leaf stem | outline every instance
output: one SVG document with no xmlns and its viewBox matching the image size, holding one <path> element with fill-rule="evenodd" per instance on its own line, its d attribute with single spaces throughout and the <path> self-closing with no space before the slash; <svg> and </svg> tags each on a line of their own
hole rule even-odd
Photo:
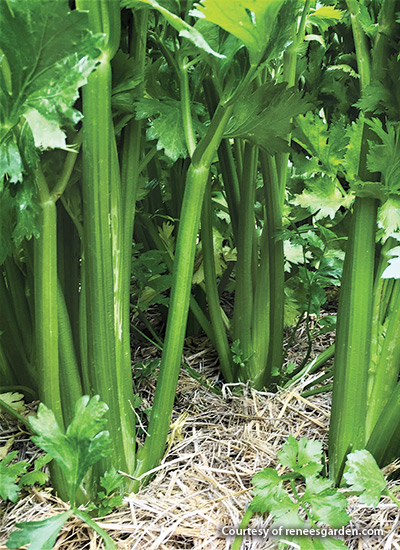
<svg viewBox="0 0 400 550">
<path fill-rule="evenodd" d="M 211 199 L 211 182 L 209 181 L 206 188 L 201 219 L 201 234 L 206 292 L 209 311 L 215 335 L 215 343 L 218 353 L 222 373 L 227 383 L 234 381 L 234 374 L 231 354 L 227 336 L 221 312 L 216 277 L 214 253 Z"/>
<path fill-rule="evenodd" d="M 117 547 L 115 543 L 104 529 L 96 522 L 85 512 L 75 507 L 72 508 L 74 515 L 75 515 L 95 531 L 103 540 L 105 544 L 105 550 L 117 550 Z"/>
<path fill-rule="evenodd" d="M 396 504 L 399 509 L 400 509 L 400 500 L 396 498 L 393 492 L 388 489 L 387 490 L 387 494 L 392 501 Z"/>
<path fill-rule="evenodd" d="M 191 112 L 191 107 L 188 72 L 185 59 L 180 59 L 179 66 L 180 83 L 181 93 L 181 104 L 183 124 L 185 136 L 186 144 L 189 152 L 189 156 L 192 157 L 196 146 L 196 141 Z"/>
<path fill-rule="evenodd" d="M 248 525 L 250 521 L 254 514 L 250 507 L 246 510 L 242 520 L 239 525 L 238 530 L 247 528 Z M 231 550 L 240 550 L 240 547 L 243 539 L 243 535 L 236 535 L 236 536 L 232 545 Z"/>
<path fill-rule="evenodd" d="M 79 148 L 81 146 L 83 138 L 83 132 L 84 131 L 80 130 L 74 139 L 71 145 L 72 147 L 76 147 L 76 149 L 68 152 L 65 160 L 62 172 L 58 180 L 51 193 L 53 200 L 56 201 L 60 198 L 69 182 L 71 176 L 78 156 Z"/>
<path fill-rule="evenodd" d="M 32 432 L 32 429 L 29 423 L 29 421 L 20 414 L 12 407 L 5 402 L 5 401 L 0 398 L 0 408 L 1 408 L 10 415 L 17 419 L 17 420 L 27 428 L 30 433 Z"/>
</svg>

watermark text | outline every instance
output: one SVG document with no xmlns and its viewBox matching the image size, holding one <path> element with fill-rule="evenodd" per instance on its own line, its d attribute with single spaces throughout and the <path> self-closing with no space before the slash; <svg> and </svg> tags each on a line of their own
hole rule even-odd
<svg viewBox="0 0 400 550">
<path fill-rule="evenodd" d="M 377 528 L 357 528 L 348 526 L 337 529 L 329 528 L 293 528 L 281 526 L 269 528 L 259 527 L 238 528 L 231 526 L 224 526 L 219 529 L 219 533 L 221 537 L 233 537 L 240 536 L 250 538 L 262 538 L 267 539 L 269 538 L 298 536 L 313 537 L 343 537 L 347 536 L 368 537 L 384 537 L 384 530 Z"/>
</svg>

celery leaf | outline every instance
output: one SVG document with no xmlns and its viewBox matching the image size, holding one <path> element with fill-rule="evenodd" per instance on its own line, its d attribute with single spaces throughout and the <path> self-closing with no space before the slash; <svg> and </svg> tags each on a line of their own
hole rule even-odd
<svg viewBox="0 0 400 550">
<path fill-rule="evenodd" d="M 123 483 L 124 479 L 122 475 L 118 473 L 118 471 L 113 467 L 104 473 L 104 476 L 100 477 L 100 482 L 101 486 L 105 489 L 106 495 L 110 495 L 114 491 L 118 489 Z"/>
<path fill-rule="evenodd" d="M 11 407 L 16 411 L 18 412 L 22 412 L 23 411 L 25 406 L 24 403 L 24 398 L 23 394 L 14 392 L 7 392 L 5 393 L 1 393 L 0 396 L 1 400 L 3 401 Z"/>
<path fill-rule="evenodd" d="M 383 493 L 386 491 L 386 481 L 373 456 L 366 450 L 358 450 L 348 455 L 347 464 L 347 470 L 344 474 L 344 478 L 354 491 L 361 492 L 359 499 L 360 502 L 367 505 L 377 506 Z"/>
<path fill-rule="evenodd" d="M 340 21 L 344 14 L 344 11 L 339 10 L 332 6 L 321 6 L 308 16 L 308 21 L 318 27 L 321 33 L 328 31 L 329 27 L 335 24 Z"/>
<path fill-rule="evenodd" d="M 379 81 L 376 81 L 365 87 L 362 96 L 354 105 L 364 112 L 369 112 L 377 114 L 385 113 L 387 108 L 387 104 L 391 102 L 392 98 L 389 90 Z"/>
<path fill-rule="evenodd" d="M 382 274 L 382 278 L 387 279 L 389 278 L 400 279 L 400 245 L 391 249 L 388 254 L 388 255 L 393 257 L 388 260 L 389 265 L 386 268 Z"/>
<path fill-rule="evenodd" d="M 308 503 L 311 507 L 312 516 L 314 520 L 321 521 L 334 528 L 339 528 L 348 523 L 351 518 L 346 511 L 347 503 L 347 499 L 333 487 L 332 481 L 312 476 L 307 479 L 307 487 L 305 492 L 301 499 L 303 503 Z"/>
<path fill-rule="evenodd" d="M 276 51 L 284 46 L 289 37 L 287 33 L 290 25 L 294 23 L 296 16 L 297 1 L 289 0 L 236 0 L 229 5 L 227 10 L 226 0 L 201 0 L 189 14 L 206 20 L 219 26 L 242 41 L 248 50 L 251 64 L 257 65 L 263 58 L 267 52 L 271 55 L 272 50 Z"/>
<path fill-rule="evenodd" d="M 359 12 L 357 16 L 361 26 L 366 35 L 375 40 L 378 30 L 378 23 L 375 23 L 372 19 L 367 6 L 360 3 L 359 6 Z"/>
<path fill-rule="evenodd" d="M 322 469 L 321 457 L 322 451 L 322 443 L 308 439 L 304 437 L 297 441 L 291 434 L 282 449 L 278 454 L 280 464 L 289 467 L 302 475 L 314 475 Z"/>
<path fill-rule="evenodd" d="M 10 135 L 0 146 L 0 171 L 9 178 L 11 183 L 15 183 L 22 179 L 22 159 L 17 145 L 12 135 Z M 0 190 L 2 190 L 3 183 L 0 179 Z"/>
<path fill-rule="evenodd" d="M 34 467 L 33 471 L 28 472 L 22 475 L 19 484 L 21 486 L 44 485 L 47 481 L 49 477 L 47 473 L 41 471 L 41 467 L 42 468 L 52 460 L 50 455 L 46 454 L 38 457 L 34 463 Z"/>
<path fill-rule="evenodd" d="M 186 158 L 188 154 L 185 137 L 183 130 L 183 123 L 181 105 L 179 101 L 168 99 L 164 101 L 160 101 L 148 98 L 144 98 L 136 102 L 136 119 L 151 118 L 146 134 L 149 140 L 157 140 L 157 149 L 160 150 L 164 149 L 165 155 L 174 162 L 179 158 Z"/>
<path fill-rule="evenodd" d="M 348 139 L 348 143 L 345 156 L 344 163 L 348 180 L 350 184 L 358 178 L 360 155 L 364 123 L 364 119 L 360 116 L 357 120 L 347 127 L 346 131 L 346 135 Z"/>
<path fill-rule="evenodd" d="M 30 418 L 30 424 L 37 435 L 32 436 L 32 441 L 47 452 L 60 466 L 64 473 L 69 490 L 69 495 L 72 501 L 83 478 L 94 463 L 111 453 L 109 432 L 104 431 L 106 421 L 103 416 L 108 409 L 106 404 L 100 401 L 98 396 L 91 397 L 83 396 L 76 403 L 73 419 L 65 432 L 58 426 L 53 412 L 44 405 L 40 404 L 36 418 Z"/>
<path fill-rule="evenodd" d="M 392 192 L 400 192 L 400 127 L 398 123 L 388 123 L 385 130 L 380 119 L 371 119 L 366 122 L 380 139 L 381 143 L 370 143 L 370 150 L 367 159 L 367 168 L 372 172 L 381 172 L 384 184 Z"/>
<path fill-rule="evenodd" d="M 69 510 L 47 519 L 39 521 L 17 523 L 16 527 L 20 529 L 19 531 L 14 531 L 9 538 L 6 545 L 10 549 L 16 549 L 29 544 L 28 550 L 51 550 L 54 546 L 58 535 L 62 527 L 72 514 L 73 510 Z"/>
<path fill-rule="evenodd" d="M 225 134 L 226 138 L 240 137 L 248 140 L 256 145 L 261 147 L 271 154 L 288 151 L 288 135 L 292 128 L 292 118 L 308 110 L 309 105 L 294 88 L 287 88 L 285 83 L 276 84 L 268 82 L 260 87 L 254 92 L 243 97 L 235 103 L 232 116 L 228 122 Z"/>
<path fill-rule="evenodd" d="M 333 219 L 338 211 L 341 207 L 349 207 L 354 199 L 353 193 L 343 194 L 342 190 L 338 187 L 336 180 L 326 176 L 320 177 L 310 178 L 307 182 L 306 189 L 292 200 L 292 204 L 308 209 L 314 215 L 316 220 L 328 217 Z"/>
<path fill-rule="evenodd" d="M 273 527 L 302 528 L 320 528 L 319 521 L 323 522 L 330 527 L 337 528 L 344 526 L 349 522 L 350 517 L 346 512 L 347 500 L 333 485 L 332 481 L 320 476 L 319 472 L 322 468 L 322 447 L 321 443 L 303 438 L 298 441 L 290 435 L 278 456 L 280 464 L 289 467 L 292 471 L 279 475 L 275 469 L 267 468 L 255 475 L 252 480 L 254 497 L 248 508 L 254 513 L 267 513 L 274 517 Z M 283 544 L 291 541 L 301 549 L 320 550 L 327 548 L 334 550 L 343 550 L 347 547 L 342 542 L 330 537 L 322 539 L 318 536 L 294 536 L 290 532 L 280 531 L 277 538 Z M 302 485 L 300 491 L 295 487 L 298 479 Z"/>
<path fill-rule="evenodd" d="M 60 138 L 61 127 L 67 123 L 74 124 L 80 120 L 81 114 L 72 107 L 78 96 L 78 88 L 85 84 L 96 63 L 96 59 L 100 54 L 100 39 L 91 35 L 87 30 L 87 13 L 82 13 L 76 10 L 70 12 L 67 0 L 58 0 L 50 10 L 47 0 L 9 0 L 0 4 L 0 48 L 5 55 L 11 70 L 11 93 L 2 95 L 2 110 L 6 113 L 8 129 L 14 127 L 25 114 L 31 120 L 35 141 L 39 141 L 41 147 L 65 146 L 65 136 Z M 37 120 L 46 120 L 47 130 L 43 129 Z"/>
<path fill-rule="evenodd" d="M 10 69 L 9 79 L 5 77 L 5 71 L 0 71 L 0 116 L 2 123 L 0 130 L 0 264 L 10 254 L 13 246 L 17 246 L 23 238 L 38 237 L 37 218 L 40 209 L 36 203 L 35 171 L 38 159 L 37 149 L 66 148 L 65 128 L 81 120 L 81 115 L 73 106 L 78 96 L 79 87 L 85 84 L 96 64 L 103 38 L 99 36 L 94 36 L 87 31 L 88 14 L 69 10 L 68 0 L 59 0 L 50 7 L 47 0 L 8 0 L 0 3 L 0 50 L 4 56 L 3 64 Z"/>
<path fill-rule="evenodd" d="M 293 135 L 295 140 L 307 150 L 309 154 L 318 159 L 326 173 L 332 176 L 336 176 L 338 170 L 342 167 L 346 152 L 346 148 L 349 142 L 349 138 L 345 132 L 344 119 L 342 118 L 329 126 L 318 114 L 308 113 L 306 115 L 297 117 L 296 128 Z"/>
<path fill-rule="evenodd" d="M 18 493 L 20 489 L 16 482 L 18 477 L 22 475 L 26 470 L 29 464 L 25 461 L 21 461 L 13 464 L 8 464 L 17 457 L 19 451 L 13 451 L 7 455 L 4 459 L 0 460 L 0 497 L 5 500 L 9 500 L 12 502 L 16 502 L 18 498 Z"/>
<path fill-rule="evenodd" d="M 380 208 L 378 214 L 378 223 L 379 227 L 383 228 L 385 236 L 384 240 L 396 233 L 400 230 L 400 197 L 393 195 L 391 195 Z"/>
<path fill-rule="evenodd" d="M 280 520 L 280 524 L 301 527 L 304 523 L 300 518 L 298 514 L 299 504 L 292 501 L 283 486 L 283 480 L 273 468 L 267 468 L 256 474 L 252 479 L 254 497 L 250 505 L 252 512 L 264 513 L 267 512 L 274 515 L 276 520 Z"/>
</svg>

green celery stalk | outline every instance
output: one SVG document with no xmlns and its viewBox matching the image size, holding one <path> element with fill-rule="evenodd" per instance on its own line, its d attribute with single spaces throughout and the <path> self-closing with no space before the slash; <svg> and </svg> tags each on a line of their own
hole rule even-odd
<svg viewBox="0 0 400 550">
<path fill-rule="evenodd" d="M 109 426 L 114 448 L 114 459 L 121 470 L 126 467 L 119 415 L 116 367 L 117 363 L 116 348 L 114 333 L 114 288 L 113 237 L 110 225 L 110 212 L 111 180 L 114 175 L 110 150 L 110 144 L 113 138 L 113 133 L 109 101 L 111 89 L 111 74 L 109 65 L 106 61 L 89 78 L 88 83 L 83 90 L 83 111 L 85 119 L 83 149 L 83 187 L 84 233 L 83 245 L 84 255 L 84 282 L 87 341 L 87 361 L 91 394 L 99 394 L 101 399 L 110 407 Z"/>
<path fill-rule="evenodd" d="M 213 239 L 212 213 L 211 202 L 211 183 L 209 182 L 206 188 L 201 219 L 201 235 L 204 269 L 205 282 L 208 306 L 213 326 L 215 337 L 215 343 L 218 353 L 222 375 L 228 383 L 234 381 L 234 376 L 232 359 L 220 305 L 216 278 Z"/>
<path fill-rule="evenodd" d="M 268 273 L 269 281 L 269 308 L 270 312 L 269 327 L 270 332 L 269 337 L 268 370 L 266 374 L 266 381 L 268 382 L 273 368 L 281 368 L 283 352 L 284 303 L 284 261 L 283 240 L 275 238 L 282 229 L 282 224 L 284 193 L 284 184 L 279 181 L 276 159 L 265 153 L 261 153 L 260 157 L 266 208 L 266 218 L 263 230 L 261 257 L 264 264 L 269 263 Z M 289 157 L 285 157 L 287 166 Z"/>
<path fill-rule="evenodd" d="M 0 335 L 0 378 L 4 386 L 13 386 L 17 385 L 17 380 L 11 367 L 3 350 L 2 343 Z"/>
<path fill-rule="evenodd" d="M 40 237 L 34 241 L 34 278 L 35 310 L 36 360 L 38 375 L 39 398 L 46 406 L 52 410 L 60 426 L 65 426 L 62 412 L 59 379 L 58 318 L 57 289 L 57 224 L 56 205 L 54 200 L 50 195 L 43 173 L 39 168 L 37 175 L 41 209 L 40 220 Z"/>
<path fill-rule="evenodd" d="M 243 173 L 240 182 L 241 205 L 242 211 L 239 219 L 237 251 L 235 297 L 233 323 L 233 340 L 239 340 L 245 361 L 245 364 L 238 373 L 238 379 L 242 381 L 250 380 L 257 389 L 263 386 L 260 377 L 263 368 L 255 362 L 252 332 L 252 323 L 254 303 L 254 280 L 253 276 L 254 248 L 254 230 L 255 224 L 254 213 L 255 191 L 256 185 L 257 149 L 246 142 L 243 161 Z"/>
<path fill-rule="evenodd" d="M 386 252 L 394 245 L 394 239 L 390 238 L 382 247 L 379 265 L 376 274 L 376 279 L 374 291 L 374 301 L 373 338 L 371 344 L 371 363 L 369 373 L 368 400 L 369 404 L 366 422 L 367 439 L 371 434 L 378 419 L 389 399 L 391 394 L 396 386 L 400 367 L 400 346 L 398 342 L 397 332 L 400 310 L 400 288 L 398 280 L 381 279 L 382 273 L 387 264 Z M 382 79 L 386 76 L 389 43 L 395 27 L 396 0 L 384 0 L 379 13 L 378 22 L 378 30 L 375 40 L 372 59 L 372 71 L 375 79 Z M 385 334 L 381 347 L 380 334 L 384 327 Z"/>
<path fill-rule="evenodd" d="M 127 314 L 122 303 L 124 297 L 123 258 L 123 237 L 121 207 L 121 190 L 120 177 L 111 111 L 111 71 L 110 62 L 119 44 L 120 32 L 120 12 L 119 3 L 102 0 L 78 0 L 77 8 L 89 11 L 89 26 L 93 32 L 104 32 L 108 38 L 100 63 L 90 76 L 87 84 L 83 89 L 83 201 L 84 215 L 83 240 L 84 262 L 84 291 L 85 303 L 81 311 L 86 313 L 84 339 L 87 344 L 87 350 L 83 350 L 83 364 L 87 366 L 87 379 L 90 385 L 90 393 L 98 394 L 109 407 L 109 429 L 113 444 L 113 454 L 96 467 L 103 471 L 112 465 L 128 472 L 133 471 L 135 442 L 134 415 L 131 406 L 133 399 L 130 359 L 126 352 L 127 347 L 123 338 L 129 338 L 129 326 L 126 322 Z"/>
<path fill-rule="evenodd" d="M 281 231 L 285 193 L 289 169 L 289 153 L 276 154 L 274 160 L 264 153 L 262 159 L 265 191 L 266 195 L 267 224 L 269 235 L 270 267 L 270 309 L 271 313 L 270 324 L 270 347 L 268 361 L 269 369 L 276 368 L 280 369 L 282 365 L 282 359 L 284 320 L 284 263 L 283 240 L 276 240 L 276 235 Z M 298 49 L 304 39 L 306 22 L 311 4 L 311 0 L 305 0 L 301 15 L 300 22 L 296 21 L 293 26 L 292 43 L 284 54 L 281 80 L 291 86 L 296 85 L 296 76 Z M 290 144 L 291 138 L 289 134 L 288 139 Z"/>
<path fill-rule="evenodd" d="M 260 249 L 260 264 L 257 270 L 257 274 L 255 282 L 253 311 L 252 312 L 252 331 L 254 355 L 253 360 L 257 373 L 256 378 L 256 387 L 260 388 L 267 387 L 271 381 L 272 365 L 268 360 L 270 351 L 271 325 L 271 306 L 270 265 L 270 256 L 267 244 L 269 236 L 265 225 L 261 236 Z"/>
<path fill-rule="evenodd" d="M 81 269 L 80 262 L 82 251 L 82 242 L 73 222 L 60 200 L 57 203 L 58 244 L 58 275 L 66 305 L 70 324 L 72 331 L 74 345 L 76 352 L 79 350 L 79 290 L 81 282 Z"/>
<path fill-rule="evenodd" d="M 386 405 L 397 383 L 400 367 L 400 340 L 398 337 L 398 329 L 400 321 L 400 280 L 396 280 L 394 286 L 387 313 L 387 318 L 384 324 L 385 335 L 380 349 L 378 347 L 378 342 L 375 342 L 377 349 L 372 348 L 377 356 L 369 371 L 369 378 L 368 407 L 366 421 L 366 436 L 370 436 L 379 417 Z"/>
<path fill-rule="evenodd" d="M 400 421 L 400 383 L 398 382 L 395 389 L 391 394 L 390 398 L 380 415 L 368 440 L 366 447 L 373 455 L 380 467 L 383 467 L 398 458 L 400 454 L 400 443 L 399 439 Z"/>
<path fill-rule="evenodd" d="M 201 207 L 212 161 L 220 143 L 224 129 L 232 111 L 232 106 L 219 105 L 207 133 L 195 149 L 187 175 L 185 191 L 183 199 L 175 256 L 173 278 L 165 340 L 155 394 L 148 427 L 148 435 L 143 446 L 138 452 L 135 477 L 140 478 L 160 461 L 164 452 L 179 373 L 189 306 L 196 244 L 201 212 Z M 140 479 L 134 485 L 135 490 L 139 489 Z"/>
<path fill-rule="evenodd" d="M 119 345 L 117 349 L 117 361 L 120 366 L 117 372 L 121 412 L 121 422 L 125 445 L 125 453 L 128 458 L 128 469 L 131 473 L 135 467 L 136 457 L 133 451 L 135 418 L 131 405 L 133 397 L 132 390 L 131 361 L 130 319 L 131 266 L 133 233 L 137 195 L 139 188 L 139 166 L 142 144 L 142 121 L 131 120 L 123 132 L 123 140 L 121 160 L 121 193 L 122 233 L 113 248 L 117 251 L 116 261 L 120 260 L 120 287 L 115 301 L 121 305 L 116 313 L 116 334 Z M 135 14 L 134 34 L 132 38 L 131 53 L 142 73 L 144 73 L 146 34 L 148 13 L 145 9 L 143 12 Z M 119 312 L 120 316 L 119 323 L 117 316 Z M 121 338 L 118 338 L 118 330 Z"/>
<path fill-rule="evenodd" d="M 79 398 L 83 395 L 80 374 L 74 345 L 70 320 L 64 296 L 60 283 L 58 283 L 57 296 L 57 306 L 59 337 L 59 353 L 60 375 L 60 386 L 63 390 L 61 394 L 63 417 L 65 425 L 69 425 L 73 417 L 75 405 Z"/>
<path fill-rule="evenodd" d="M 346 456 L 350 449 L 364 448 L 366 442 L 365 425 L 369 362 L 373 312 L 371 298 L 374 286 L 374 267 L 377 203 L 374 199 L 357 197 L 354 206 L 351 229 L 348 240 L 344 265 L 339 303 L 336 338 L 332 406 L 329 435 L 329 453 L 330 475 L 336 484 L 340 483 Z M 357 18 L 359 6 L 355 0 L 348 0 L 347 4 L 349 8 L 362 91 L 370 82 L 370 57 L 365 35 Z M 360 154 L 359 171 L 361 178 L 366 175 L 367 130 L 364 124 Z"/>
<path fill-rule="evenodd" d="M 64 428 L 64 420 L 62 408 L 60 388 L 59 357 L 58 299 L 57 294 L 57 212 L 55 199 L 50 195 L 46 180 L 39 165 L 37 172 L 37 181 L 41 211 L 39 224 L 40 230 L 40 236 L 34 241 L 34 289 L 35 323 L 36 362 L 38 378 L 39 399 L 52 410 L 60 427 Z M 69 496 L 64 476 L 60 467 L 52 463 L 51 468 L 52 484 L 62 499 L 66 500 Z M 69 392 L 68 386 L 62 391 Z"/>
<path fill-rule="evenodd" d="M 342 279 L 338 313 L 335 353 L 333 393 L 329 440 L 330 474 L 337 484 L 342 464 L 351 444 L 354 450 L 365 447 L 365 420 L 367 412 L 367 391 L 372 321 L 372 297 L 374 279 L 375 235 L 377 208 L 377 200 L 368 198 L 357 198 L 355 202 L 350 233 L 347 247 Z"/>
<path fill-rule="evenodd" d="M 375 241 L 377 208 L 377 199 L 357 197 L 355 204 L 350 235 L 346 253 L 339 306 L 332 407 L 329 445 L 331 476 L 339 484 L 343 464 L 350 445 L 355 449 L 364 447 L 371 431 L 376 435 L 374 425 L 388 399 L 388 392 L 392 391 L 399 370 L 398 363 L 399 351 L 393 341 L 397 315 L 391 318 L 399 302 L 398 294 L 394 294 L 393 311 L 388 310 L 389 319 L 386 323 L 387 333 L 380 357 L 378 348 L 380 324 L 386 308 L 379 303 L 379 294 L 385 293 L 390 286 L 378 281 L 374 284 Z M 362 93 L 371 81 L 371 64 L 368 43 L 359 19 L 359 3 L 354 0 L 346 0 L 350 13 Z M 392 26 L 390 21 L 394 13 L 394 1 L 385 0 L 380 11 L 378 32 L 373 53 L 373 72 L 382 76 L 387 44 L 386 30 Z M 372 177 L 367 170 L 368 128 L 364 125 L 360 154 L 359 173 L 362 180 L 371 181 Z M 380 423 L 381 429 L 385 428 L 387 420 L 393 428 L 393 419 L 389 420 L 386 404 L 384 419 Z M 391 438 L 389 427 L 386 436 Z M 380 267 L 376 276 L 382 275 Z"/>
<path fill-rule="evenodd" d="M 7 258 L 4 265 L 6 273 L 8 286 L 12 300 L 13 308 L 19 330 L 24 346 L 25 353 L 27 357 L 31 356 L 33 344 L 32 323 L 31 317 L 28 304 L 25 293 L 24 280 L 22 273 L 12 258 Z"/>
<path fill-rule="evenodd" d="M 5 282 L 4 275 L 0 270 L 0 301 L 1 305 L 0 312 L 0 322 L 1 340 L 4 353 L 9 365 L 13 372 L 18 383 L 28 385 L 36 391 L 38 382 L 36 371 L 30 363 L 30 359 L 26 355 L 22 338 L 17 323 L 11 297 Z"/>
</svg>

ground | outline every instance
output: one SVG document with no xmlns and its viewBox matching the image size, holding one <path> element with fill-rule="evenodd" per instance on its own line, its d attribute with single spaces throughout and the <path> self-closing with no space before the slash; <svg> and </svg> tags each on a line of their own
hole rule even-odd
<svg viewBox="0 0 400 550">
<path fill-rule="evenodd" d="M 222 538 L 217 531 L 221 526 L 238 526 L 251 498 L 251 477 L 263 468 L 277 466 L 277 453 L 290 435 L 322 441 L 326 450 L 330 407 L 330 392 L 325 392 L 308 399 L 301 396 L 304 386 L 319 375 L 318 373 L 279 393 L 257 392 L 244 385 L 222 385 L 222 395 L 216 395 L 202 386 L 182 370 L 178 388 L 169 448 L 151 483 L 138 494 L 133 494 L 125 498 L 123 507 L 98 522 L 109 532 L 120 550 L 221 550 L 230 548 L 232 539 Z M 359 504 L 357 498 L 351 497 L 348 510 L 353 519 L 351 525 L 358 528 L 383 528 L 385 536 L 379 539 L 351 537 L 346 539 L 347 547 L 353 550 L 379 550 L 400 549 L 400 535 L 397 528 L 400 512 L 390 500 L 383 498 L 377 510 Z M 0 522 L 0 550 L 5 550 L 5 543 L 16 522 L 44 519 L 63 510 L 66 506 L 47 489 L 30 491 L 16 504 L 2 502 Z M 65 550 L 96 550 L 104 547 L 98 536 L 77 520 L 73 520 L 65 526 L 55 548 Z M 212 381 L 218 381 L 217 356 L 202 337 L 189 340 L 185 349 L 185 360 Z M 0 419 L 0 446 L 15 434 L 15 444 L 27 458 L 32 457 L 37 453 L 28 438 L 12 420 L 2 415 Z M 301 330 L 287 359 L 297 363 L 302 360 L 307 343 L 304 331 Z M 271 540 L 259 539 L 247 542 L 246 549 L 272 549 L 278 546 Z M 157 355 L 154 347 L 141 347 L 136 350 L 135 362 Z M 332 342 L 333 334 L 328 334 L 316 340 L 313 353 L 317 353 Z M 145 405 L 151 397 L 154 380 L 149 379 L 144 387 Z M 267 526 L 271 523 L 269 519 L 254 517 L 250 526 Z"/>
</svg>

